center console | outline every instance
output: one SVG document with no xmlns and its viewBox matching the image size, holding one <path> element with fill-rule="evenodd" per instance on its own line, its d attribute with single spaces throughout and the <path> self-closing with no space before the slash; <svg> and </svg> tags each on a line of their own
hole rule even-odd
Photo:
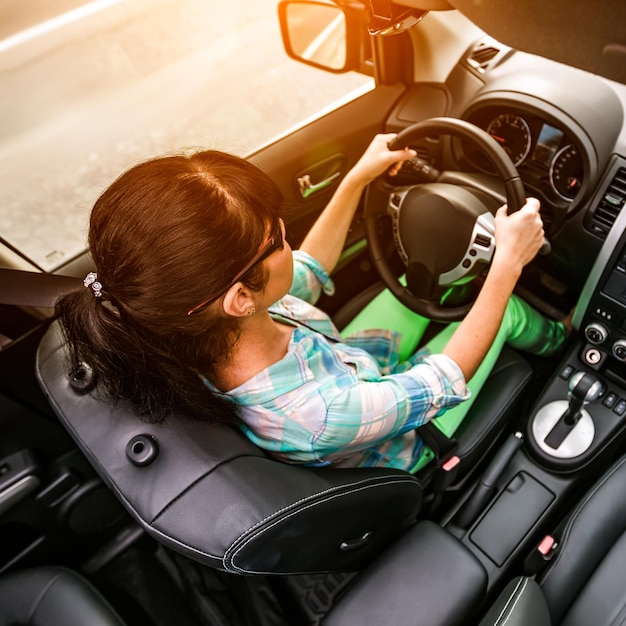
<svg viewBox="0 0 626 626">
<path fill-rule="evenodd" d="M 608 447 L 623 435 L 626 423 L 626 216 L 622 212 L 607 237 L 594 264 L 580 297 L 573 320 L 573 325 L 583 337 L 570 352 L 540 398 L 528 423 L 527 441 L 532 454 L 540 463 L 560 471 L 573 471 L 591 463 Z"/>
<path fill-rule="evenodd" d="M 473 494 L 444 520 L 445 528 L 477 557 L 488 573 L 489 588 L 493 589 L 514 571 L 518 571 L 525 559 L 565 513 L 619 452 L 626 435 L 626 211 L 622 211 L 601 249 L 579 299 L 573 321 L 578 341 L 574 341 L 531 409 L 523 431 L 516 436 L 523 441 L 500 467 L 491 498 L 485 506 L 473 508 L 472 504 L 483 485 L 478 484 Z"/>
</svg>

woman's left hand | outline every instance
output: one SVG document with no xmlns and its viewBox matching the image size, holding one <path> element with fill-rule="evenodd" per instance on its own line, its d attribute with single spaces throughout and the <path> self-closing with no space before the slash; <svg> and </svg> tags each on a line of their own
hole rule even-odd
<svg viewBox="0 0 626 626">
<path fill-rule="evenodd" d="M 375 136 L 368 147 L 348 175 L 364 186 L 368 184 L 386 171 L 392 176 L 396 175 L 404 162 L 413 158 L 417 155 L 413 149 L 405 148 L 398 150 L 389 150 L 389 144 L 397 137 L 397 133 L 389 133 L 385 134 L 379 134 Z"/>
</svg>

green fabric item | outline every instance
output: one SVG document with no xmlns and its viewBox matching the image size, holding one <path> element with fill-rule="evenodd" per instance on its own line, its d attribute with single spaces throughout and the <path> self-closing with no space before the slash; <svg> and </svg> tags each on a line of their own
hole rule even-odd
<svg viewBox="0 0 626 626">
<path fill-rule="evenodd" d="M 566 337 L 566 331 L 563 324 L 546 318 L 517 296 L 513 295 L 508 302 L 500 328 L 492 345 L 481 365 L 468 384 L 471 394 L 468 399 L 434 420 L 437 427 L 448 437 L 452 437 L 468 412 L 490 373 L 505 343 L 517 349 L 544 356 L 551 356 L 561 347 Z M 402 333 L 400 356 L 404 360 L 417 349 L 430 321 L 409 309 L 397 300 L 389 290 L 384 290 L 366 306 L 341 333 L 345 336 L 357 331 L 375 328 L 382 328 Z M 433 354 L 441 353 L 460 322 L 453 322 L 423 346 Z M 430 462 L 435 456 L 432 450 L 425 446 L 425 451 L 411 471 L 416 472 Z"/>
<path fill-rule="evenodd" d="M 397 300 L 389 290 L 385 289 L 367 305 L 359 313 L 340 333 L 344 336 L 370 329 L 384 329 L 401 333 L 399 355 L 401 360 L 405 360 L 414 353 L 429 324 L 430 320 L 412 311 Z"/>
</svg>

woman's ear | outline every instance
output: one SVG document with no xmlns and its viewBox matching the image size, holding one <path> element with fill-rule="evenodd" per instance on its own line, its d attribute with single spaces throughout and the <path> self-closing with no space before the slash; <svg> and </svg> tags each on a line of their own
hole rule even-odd
<svg viewBox="0 0 626 626">
<path fill-rule="evenodd" d="M 227 291 L 222 302 L 223 309 L 226 314 L 233 317 L 247 317 L 255 312 L 255 301 L 252 293 L 243 283 L 238 282 Z"/>
</svg>

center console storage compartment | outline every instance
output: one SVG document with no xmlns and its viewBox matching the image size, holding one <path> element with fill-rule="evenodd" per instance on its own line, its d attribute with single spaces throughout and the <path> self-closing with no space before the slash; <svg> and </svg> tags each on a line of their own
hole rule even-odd
<svg viewBox="0 0 626 626">
<path fill-rule="evenodd" d="M 555 498 L 555 494 L 526 472 L 518 472 L 500 494 L 470 534 L 470 540 L 476 546 L 487 556 L 499 566 L 503 565 L 545 512 Z"/>
</svg>

